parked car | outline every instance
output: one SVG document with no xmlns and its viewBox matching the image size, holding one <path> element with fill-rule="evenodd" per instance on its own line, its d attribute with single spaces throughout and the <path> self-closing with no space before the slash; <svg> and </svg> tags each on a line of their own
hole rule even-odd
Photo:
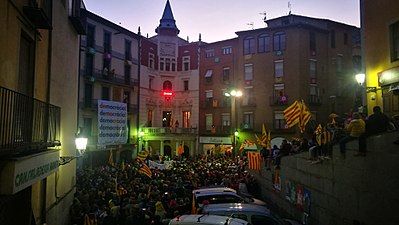
<svg viewBox="0 0 399 225">
<path fill-rule="evenodd" d="M 247 221 L 236 218 L 228 217 L 229 216 L 208 215 L 183 215 L 177 217 L 170 220 L 169 225 L 250 225 Z"/>
<path fill-rule="evenodd" d="M 230 216 L 234 218 L 239 218 L 246 221 L 252 225 L 291 225 L 292 219 L 290 222 L 284 219 L 273 213 L 267 208 L 263 206 L 251 204 L 243 203 L 225 203 L 221 204 L 211 204 L 204 206 L 203 211 L 204 214 L 226 216 Z M 300 223 L 294 224 L 294 225 L 298 225 Z"/>
<path fill-rule="evenodd" d="M 198 208 L 202 207 L 205 204 L 232 203 L 245 203 L 259 205 L 264 206 L 268 206 L 264 201 L 254 198 L 250 196 L 243 196 L 238 194 L 235 189 L 224 187 L 212 187 L 210 188 L 205 188 L 197 189 L 192 192 L 193 196 L 192 213 L 195 214 Z"/>
</svg>

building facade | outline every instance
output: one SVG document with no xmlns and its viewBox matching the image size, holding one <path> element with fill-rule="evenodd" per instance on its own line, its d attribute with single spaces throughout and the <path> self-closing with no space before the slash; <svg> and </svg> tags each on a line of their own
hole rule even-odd
<svg viewBox="0 0 399 225">
<path fill-rule="evenodd" d="M 87 19 L 87 35 L 81 37 L 80 43 L 79 110 L 79 126 L 82 134 L 88 137 L 88 144 L 84 162 L 82 166 L 90 166 L 107 163 L 111 153 L 113 154 L 112 159 L 117 162 L 126 161 L 131 161 L 134 150 L 136 137 L 138 132 L 138 117 L 139 73 L 139 58 L 140 36 L 89 11 L 85 11 Z M 102 103 L 117 105 L 126 104 L 126 114 L 120 118 L 127 121 L 126 128 L 121 128 L 125 136 L 120 138 L 108 138 L 107 135 L 115 133 L 104 121 L 105 117 L 101 108 Z M 114 119 L 117 117 L 110 117 L 109 118 Z M 116 133 L 121 131 L 116 130 Z"/>
<path fill-rule="evenodd" d="M 399 114 L 399 12 L 398 14 L 399 6 L 396 1 L 392 0 L 378 4 L 373 1 L 365 0 L 361 0 L 361 16 L 362 38 L 362 46 L 364 59 L 363 64 L 363 71 L 366 75 L 365 90 L 365 101 L 368 107 L 368 111 L 372 113 L 372 108 L 377 105 L 382 107 L 384 112 L 391 116 Z"/>
<path fill-rule="evenodd" d="M 312 120 L 309 124 L 304 135 L 310 137 L 318 123 L 326 124 L 329 120 L 329 114 L 334 113 L 341 115 L 352 110 L 357 110 L 358 105 L 356 88 L 357 84 L 353 75 L 359 70 L 360 62 L 359 39 L 359 28 L 324 19 L 318 19 L 295 15 L 288 15 L 266 21 L 267 27 L 259 29 L 235 32 L 238 36 L 234 41 L 236 47 L 232 49 L 232 61 L 229 66 L 233 69 L 233 80 L 229 85 L 224 82 L 219 86 L 207 86 L 207 80 L 218 81 L 223 81 L 224 74 L 219 67 L 227 62 L 216 53 L 216 49 L 223 54 L 224 44 L 217 46 L 214 42 L 201 49 L 200 84 L 201 82 L 200 96 L 212 98 L 211 92 L 218 96 L 222 96 L 223 92 L 232 88 L 242 91 L 242 96 L 234 100 L 235 106 L 222 112 L 201 108 L 200 115 L 202 128 L 199 133 L 207 133 L 213 125 L 216 129 L 215 137 L 220 134 L 220 128 L 229 123 L 218 118 L 228 117 L 228 113 L 235 114 L 234 129 L 230 129 L 230 137 L 236 129 L 239 134 L 238 139 L 240 143 L 245 139 L 255 141 L 254 133 L 260 135 L 263 123 L 267 131 L 271 130 L 271 137 L 284 137 L 299 136 L 299 130 L 295 127 L 289 128 L 285 122 L 283 111 L 296 100 L 303 100 L 312 113 Z M 208 71 L 213 68 L 219 71 L 211 76 Z M 218 99 L 212 102 L 212 107 L 219 104 Z"/>
<path fill-rule="evenodd" d="M 78 66 L 79 44 L 79 34 L 85 34 L 84 16 L 80 12 L 80 8 L 85 6 L 80 0 L 72 1 L 13 1 L 1 0 L 0 5 L 1 10 L 0 45 L 3 50 L 0 54 L 0 162 L 0 224 L 69 224 L 69 208 L 74 198 L 76 179 L 76 166 L 77 152 L 75 146 L 75 135 L 77 131 Z"/>
<path fill-rule="evenodd" d="M 144 149 L 149 150 L 152 155 L 159 155 L 172 157 L 182 154 L 186 156 L 192 156 L 197 154 L 197 147 L 198 143 L 197 136 L 198 132 L 199 112 L 199 79 L 198 75 L 199 71 L 199 54 L 200 42 L 189 42 L 178 37 L 179 31 L 175 22 L 169 1 L 167 1 L 160 23 L 156 30 L 157 35 L 149 38 L 142 38 L 141 43 L 140 93 L 139 110 L 139 130 L 141 135 L 138 137 L 139 145 L 139 150 Z"/>
<path fill-rule="evenodd" d="M 237 128 L 237 121 L 234 115 L 238 107 L 236 103 L 240 103 L 240 99 L 233 96 L 229 97 L 225 95 L 236 87 L 236 74 L 238 74 L 235 61 L 237 57 L 238 38 L 206 44 L 204 42 L 201 46 L 201 58 L 200 56 L 201 65 L 199 71 L 200 79 L 200 93 L 199 97 L 200 105 L 200 113 L 199 117 L 200 121 L 199 130 L 199 152 L 209 154 L 213 153 L 216 154 L 233 152 L 234 148 L 234 133 Z"/>
</svg>

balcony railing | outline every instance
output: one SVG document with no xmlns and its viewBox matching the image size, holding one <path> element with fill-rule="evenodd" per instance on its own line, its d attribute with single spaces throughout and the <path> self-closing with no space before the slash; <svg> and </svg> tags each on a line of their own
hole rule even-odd
<svg viewBox="0 0 399 225">
<path fill-rule="evenodd" d="M 125 75 L 114 74 L 111 72 L 103 72 L 102 70 L 98 69 L 94 69 L 92 74 L 87 74 L 85 70 L 81 70 L 82 75 L 83 74 L 85 74 L 86 77 L 92 79 L 94 82 L 95 80 L 111 82 L 115 84 L 133 86 L 139 86 L 139 84 L 138 79 L 134 79 L 130 77 L 124 76 Z"/>
<path fill-rule="evenodd" d="M 152 136 L 167 134 L 197 134 L 197 128 L 183 128 L 165 127 L 144 127 L 139 130 L 144 131 L 145 135 L 154 135 Z"/>
<path fill-rule="evenodd" d="M 27 155 L 36 152 L 46 150 L 48 147 L 60 145 L 60 123 L 61 111 L 60 107 L 55 106 L 38 100 L 6 88 L 0 87 L 0 155 Z"/>
<path fill-rule="evenodd" d="M 98 110 L 98 99 L 90 99 L 88 100 L 87 100 L 79 102 L 79 108 L 87 109 Z M 133 104 L 129 103 L 131 104 L 127 104 L 127 110 L 130 114 L 131 111 L 133 113 L 138 111 L 138 106 L 137 104 Z"/>
</svg>

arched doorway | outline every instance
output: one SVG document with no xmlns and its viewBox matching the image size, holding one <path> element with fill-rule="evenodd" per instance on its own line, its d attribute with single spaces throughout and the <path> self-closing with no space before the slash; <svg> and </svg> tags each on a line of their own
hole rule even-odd
<svg viewBox="0 0 399 225">
<path fill-rule="evenodd" d="M 169 156 L 167 157 L 172 158 L 172 148 L 168 145 L 164 145 L 164 156 Z"/>
</svg>

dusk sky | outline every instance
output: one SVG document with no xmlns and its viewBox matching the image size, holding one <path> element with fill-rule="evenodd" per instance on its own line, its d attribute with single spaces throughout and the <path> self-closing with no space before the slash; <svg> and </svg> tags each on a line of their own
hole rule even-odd
<svg viewBox="0 0 399 225">
<path fill-rule="evenodd" d="M 202 35 L 202 40 L 209 43 L 228 39 L 236 37 L 235 31 L 254 29 L 265 27 L 263 20 L 265 12 L 268 20 L 289 14 L 289 4 L 290 5 L 292 14 L 331 20 L 355 26 L 360 28 L 360 17 L 359 0 L 250 0 L 170 0 L 172 11 L 178 27 L 180 31 L 179 37 L 186 39 L 189 37 L 189 42 L 198 41 L 199 32 Z M 140 25 L 142 35 L 151 37 L 156 34 L 155 29 L 159 24 L 167 0 L 84 0 L 86 9 L 131 31 L 136 34 Z"/>
</svg>

